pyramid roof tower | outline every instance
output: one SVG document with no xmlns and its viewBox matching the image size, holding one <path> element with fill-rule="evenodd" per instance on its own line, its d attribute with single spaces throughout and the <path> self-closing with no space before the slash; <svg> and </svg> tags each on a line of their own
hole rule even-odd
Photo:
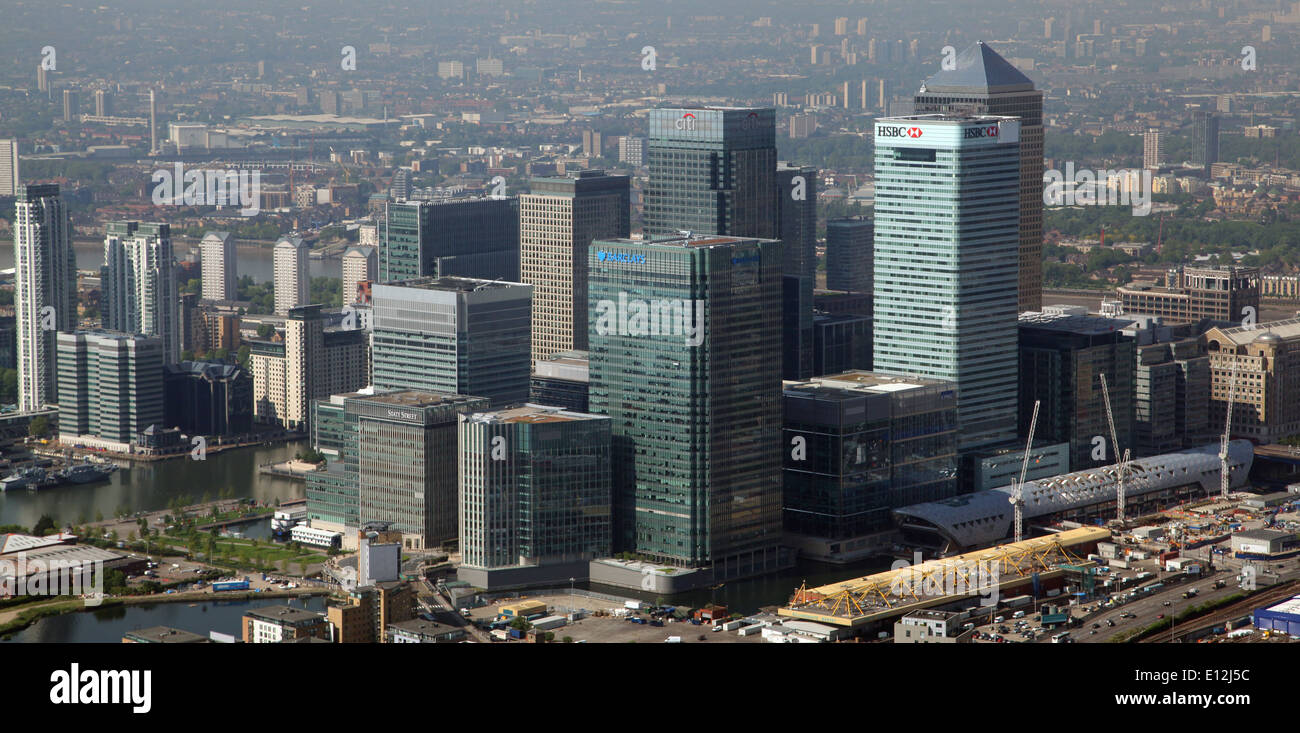
<svg viewBox="0 0 1300 733">
<path fill-rule="evenodd" d="M 922 86 L 920 92 L 993 93 L 1034 90 L 1034 82 L 981 40 L 963 51 L 956 57 L 954 69 L 940 71 L 929 78 Z"/>
</svg>

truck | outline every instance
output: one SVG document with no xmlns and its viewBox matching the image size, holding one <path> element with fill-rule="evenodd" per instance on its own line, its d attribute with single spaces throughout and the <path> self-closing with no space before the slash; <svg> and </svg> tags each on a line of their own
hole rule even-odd
<svg viewBox="0 0 1300 733">
<path fill-rule="evenodd" d="M 640 601 L 630 600 L 624 602 L 624 607 L 629 610 L 638 611 L 642 610 L 644 604 Z"/>
<path fill-rule="evenodd" d="M 524 636 L 524 632 L 517 628 L 509 628 L 509 637 L 513 639 L 522 639 Z"/>
<path fill-rule="evenodd" d="M 231 581 L 220 581 L 212 583 L 212 588 L 214 592 L 236 591 L 249 590 L 249 581 L 245 580 L 233 580 Z"/>
<path fill-rule="evenodd" d="M 491 637 L 495 640 L 506 641 L 510 638 L 507 629 L 493 629 L 491 632 Z"/>
</svg>

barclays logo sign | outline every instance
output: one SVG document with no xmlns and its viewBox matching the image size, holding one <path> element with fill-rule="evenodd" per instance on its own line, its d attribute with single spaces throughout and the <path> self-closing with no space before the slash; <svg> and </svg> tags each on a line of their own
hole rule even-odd
<svg viewBox="0 0 1300 733">
<path fill-rule="evenodd" d="M 760 261 L 760 256 L 756 254 L 731 258 L 731 265 L 741 264 L 756 263 Z"/>
<path fill-rule="evenodd" d="M 646 260 L 645 256 L 641 254 L 633 254 L 610 252 L 602 251 L 597 251 L 597 259 L 601 262 L 615 262 L 637 264 L 644 264 Z"/>
</svg>

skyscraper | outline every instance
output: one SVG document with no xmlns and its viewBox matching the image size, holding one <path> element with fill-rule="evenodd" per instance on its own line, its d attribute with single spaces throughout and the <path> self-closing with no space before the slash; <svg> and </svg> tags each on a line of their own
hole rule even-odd
<svg viewBox="0 0 1300 733">
<path fill-rule="evenodd" d="M 805 378 L 812 375 L 813 343 L 813 296 L 817 271 L 816 236 L 817 168 L 812 166 L 796 166 L 780 162 L 776 171 L 776 198 L 774 204 L 778 219 L 778 234 L 783 243 L 783 268 L 785 275 L 783 302 L 783 377 L 787 379 Z"/>
<path fill-rule="evenodd" d="M 18 139 L 0 139 L 0 196 L 16 196 L 20 182 Z"/>
<path fill-rule="evenodd" d="M 587 248 L 594 239 L 624 238 L 630 235 L 630 193 L 628 176 L 608 176 L 601 170 L 582 171 L 572 177 L 538 177 L 531 180 L 531 193 L 520 196 L 520 268 L 522 281 L 533 286 L 532 327 L 532 361 L 540 361 L 560 351 L 587 350 Z"/>
<path fill-rule="evenodd" d="M 342 277 L 342 302 L 347 304 L 360 302 L 358 295 L 358 284 L 362 282 L 374 282 L 377 276 L 377 248 L 372 246 L 352 246 L 345 251 L 342 257 L 341 273 Z"/>
<path fill-rule="evenodd" d="M 875 371 L 890 374 L 911 374 L 957 382 L 962 449 L 1008 441 L 1016 436 L 1017 364 L 1017 262 L 1020 212 L 1018 120 L 1011 117 L 955 115 L 918 115 L 878 119 L 875 124 L 874 330 L 873 361 Z"/>
<path fill-rule="evenodd" d="M 105 328 L 126 333 L 158 337 L 162 342 L 163 364 L 174 364 L 180 361 L 181 344 L 178 290 L 169 225 L 164 223 L 145 223 L 133 221 L 119 221 L 107 223 L 104 245 L 104 261 L 101 271 L 101 308 Z"/>
<path fill-rule="evenodd" d="M 533 404 L 507 410 L 462 414 L 459 418 L 459 534 L 462 557 L 458 578 L 483 588 L 517 585 L 523 582 L 561 582 L 568 577 L 588 577 L 588 561 L 612 554 L 610 418 Z"/>
<path fill-rule="evenodd" d="M 423 277 L 455 276 L 517 281 L 519 270 L 519 219 L 517 198 L 476 198 L 442 201 L 389 201 L 380 228 L 379 281 L 388 282 Z"/>
<path fill-rule="evenodd" d="M 978 42 L 957 56 L 954 69 L 941 71 L 928 79 L 915 96 L 915 114 L 938 113 L 960 113 L 1016 116 L 1020 118 L 1020 197 L 1018 311 L 1036 311 L 1042 308 L 1042 243 L 1044 162 L 1043 157 L 1042 92 L 1035 90 L 1033 82 L 983 42 Z"/>
<path fill-rule="evenodd" d="M 373 286 L 373 384 L 377 389 L 410 390 L 461 394 L 489 398 L 494 407 L 522 404 L 528 400 L 530 384 L 529 354 L 532 287 L 528 284 L 447 277 L 417 279 Z"/>
<path fill-rule="evenodd" d="M 1149 169 L 1158 169 L 1165 163 L 1163 132 L 1157 129 L 1148 129 L 1143 136 L 1143 167 Z"/>
<path fill-rule="evenodd" d="M 75 329 L 77 321 L 77 286 L 76 263 L 66 211 L 57 185 L 42 184 L 18 186 L 14 227 L 15 257 L 15 302 L 17 337 L 19 406 L 22 411 L 35 410 L 58 399 L 55 376 L 56 332 Z"/>
<path fill-rule="evenodd" d="M 63 106 L 62 109 L 63 122 L 71 122 L 77 119 L 80 113 L 79 100 L 79 94 L 77 90 L 69 89 L 64 89 L 62 93 Z"/>
<path fill-rule="evenodd" d="M 611 417 L 615 495 L 615 550 L 628 550 L 677 566 L 712 566 L 715 580 L 763 572 L 780 566 L 781 496 L 781 363 L 773 356 L 780 351 L 783 262 L 780 242 L 709 235 L 641 240 L 595 241 L 589 250 L 590 412 Z"/>
<path fill-rule="evenodd" d="M 306 431 L 311 427 L 312 401 L 360 389 L 368 384 L 370 371 L 368 335 L 364 329 L 326 328 L 320 304 L 291 308 L 285 320 L 284 340 L 280 341 L 250 340 L 250 364 L 253 375 L 254 421 L 261 423 L 277 424 L 290 429 Z"/>
<path fill-rule="evenodd" d="M 230 232 L 206 232 L 200 244 L 202 296 L 205 300 L 228 301 L 236 300 L 238 291 L 237 258 L 236 240 Z"/>
<path fill-rule="evenodd" d="M 873 267 L 873 220 L 860 216 L 827 220 L 826 229 L 826 287 L 831 290 L 872 293 Z"/>
<path fill-rule="evenodd" d="M 1192 156 L 1193 164 L 1203 166 L 1207 171 L 1212 164 L 1219 161 L 1219 119 L 1212 111 L 1197 111 L 1193 113 L 1192 132 L 1193 139 Z"/>
<path fill-rule="evenodd" d="M 275 246 L 273 252 L 273 279 L 275 310 L 276 314 L 286 315 L 290 309 L 308 304 L 310 299 L 309 254 L 309 246 L 299 237 L 282 237 Z"/>
<path fill-rule="evenodd" d="M 778 237 L 776 217 L 772 205 L 776 192 L 775 109 L 769 108 L 694 107 L 650 109 L 647 157 L 649 180 L 645 190 L 644 229 L 648 235 L 672 235 L 684 230 L 697 233 L 772 239 Z"/>
<path fill-rule="evenodd" d="M 61 332 L 57 336 L 58 370 L 59 437 L 61 442 L 123 451 L 128 450 L 140 432 L 152 425 L 161 425 L 164 417 L 163 344 L 158 338 L 105 330 Z"/>
</svg>

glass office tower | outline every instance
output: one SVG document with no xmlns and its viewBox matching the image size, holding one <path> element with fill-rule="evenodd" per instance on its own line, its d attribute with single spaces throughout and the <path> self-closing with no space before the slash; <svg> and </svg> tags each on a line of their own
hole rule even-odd
<svg viewBox="0 0 1300 733">
<path fill-rule="evenodd" d="M 775 109 L 765 108 L 694 107 L 650 109 L 647 160 L 650 175 L 644 196 L 644 231 L 651 235 L 668 235 L 683 231 L 744 237 L 778 238 L 775 208 L 777 157 L 775 141 Z"/>
<path fill-rule="evenodd" d="M 517 198 L 488 198 L 484 197 L 435 201 L 397 201 L 388 203 L 380 225 L 379 280 L 386 282 L 429 276 L 456 276 L 517 281 L 519 273 L 519 203 Z"/>
<path fill-rule="evenodd" d="M 1019 121 L 1012 117 L 935 114 L 877 119 L 875 126 L 874 328 L 873 368 L 888 374 L 911 374 L 956 382 L 959 390 L 960 449 L 978 448 L 1017 437 L 1017 293 L 1019 238 Z"/>
<path fill-rule="evenodd" d="M 781 522 L 781 306 L 783 262 L 781 242 L 718 236 L 695 236 L 637 240 L 596 240 L 589 250 L 590 411 L 611 417 L 615 495 L 615 551 L 633 551 L 667 564 L 693 567 L 712 566 L 715 579 L 763 572 L 779 566 Z"/>
</svg>

